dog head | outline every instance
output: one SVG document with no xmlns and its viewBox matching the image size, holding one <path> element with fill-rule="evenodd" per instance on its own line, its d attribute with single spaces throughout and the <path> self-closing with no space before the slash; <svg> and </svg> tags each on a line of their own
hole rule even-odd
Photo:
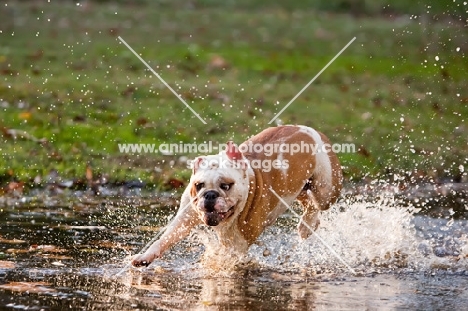
<svg viewBox="0 0 468 311">
<path fill-rule="evenodd" d="M 193 170 L 189 185 L 190 189 L 190 193 L 193 203 L 203 222 L 210 226 L 217 226 L 221 224 L 229 223 L 239 215 L 245 204 L 249 191 L 249 184 L 248 163 L 234 143 L 228 141 L 226 150 L 216 155 L 203 156 L 195 159 L 192 164 Z"/>
</svg>

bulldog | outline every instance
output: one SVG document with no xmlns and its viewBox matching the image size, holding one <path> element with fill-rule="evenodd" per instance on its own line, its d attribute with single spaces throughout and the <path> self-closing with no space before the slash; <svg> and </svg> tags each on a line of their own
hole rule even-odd
<svg viewBox="0 0 468 311">
<path fill-rule="evenodd" d="M 295 200 L 301 203 L 303 211 L 298 227 L 299 236 L 304 240 L 312 233 L 310 228 L 315 230 L 319 224 L 318 215 L 320 211 L 328 209 L 339 197 L 342 186 L 342 172 L 337 156 L 330 149 L 330 142 L 325 135 L 311 128 L 303 126 L 280 126 L 267 129 L 238 146 L 231 142 L 227 143 L 226 149 L 218 154 L 198 157 L 192 163 L 192 174 L 190 181 L 181 198 L 179 210 L 160 239 L 153 243 L 146 252 L 133 257 L 132 262 L 133 266 L 147 266 L 173 245 L 187 236 L 195 226 L 202 224 L 212 227 L 216 233 L 219 241 L 222 245 L 240 253 L 247 252 L 249 246 L 253 244 L 266 227 L 273 223 L 288 208 L 273 192 L 277 194 L 289 205 Z"/>
</svg>

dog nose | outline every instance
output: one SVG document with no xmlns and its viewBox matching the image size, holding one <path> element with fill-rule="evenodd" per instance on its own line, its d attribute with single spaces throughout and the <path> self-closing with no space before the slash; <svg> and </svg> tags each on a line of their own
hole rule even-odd
<svg viewBox="0 0 468 311">
<path fill-rule="evenodd" d="M 211 191 L 207 191 L 204 195 L 205 200 L 209 201 L 214 200 L 215 200 L 219 197 L 219 193 L 217 191 L 209 190 Z"/>
</svg>

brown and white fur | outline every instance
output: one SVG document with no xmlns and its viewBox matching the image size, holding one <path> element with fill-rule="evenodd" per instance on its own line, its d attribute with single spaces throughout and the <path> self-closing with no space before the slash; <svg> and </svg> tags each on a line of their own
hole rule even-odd
<svg viewBox="0 0 468 311">
<path fill-rule="evenodd" d="M 199 157 L 193 161 L 193 173 L 188 186 L 182 195 L 180 207 L 175 217 L 159 240 L 152 244 L 146 252 L 131 259 L 134 266 L 146 266 L 159 257 L 170 247 L 187 236 L 194 227 L 200 224 L 210 225 L 216 233 L 220 243 L 236 252 L 246 252 L 267 226 L 271 225 L 288 208 L 271 192 L 270 187 L 289 204 L 298 199 L 304 210 L 298 228 L 300 238 L 305 239 L 312 233 L 303 222 L 316 229 L 319 224 L 318 216 L 319 211 L 328 209 L 337 199 L 340 194 L 342 183 L 341 167 L 337 157 L 333 152 L 307 153 L 274 153 L 268 156 L 263 153 L 239 152 L 244 148 L 228 143 L 228 149 L 219 154 Z M 305 126 L 280 126 L 266 129 L 242 144 L 298 144 L 303 143 L 317 145 L 329 144 L 328 138 L 321 133 Z M 267 172 L 259 168 L 254 168 L 249 164 L 256 160 L 282 161 L 287 160 L 288 168 L 272 169 Z"/>
</svg>

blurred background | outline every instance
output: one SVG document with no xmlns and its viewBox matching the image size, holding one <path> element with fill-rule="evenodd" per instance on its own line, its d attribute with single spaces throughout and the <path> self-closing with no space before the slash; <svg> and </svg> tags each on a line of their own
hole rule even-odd
<svg viewBox="0 0 468 311">
<path fill-rule="evenodd" d="M 161 189 L 182 187 L 190 173 L 185 167 L 186 154 L 123 154 L 119 152 L 118 143 L 188 143 L 208 141 L 223 143 L 232 138 L 239 143 L 269 126 L 268 122 L 355 36 L 355 42 L 277 119 L 277 124 L 301 124 L 313 127 L 325 133 L 333 143 L 355 143 L 358 152 L 339 154 L 346 179 L 352 182 L 378 178 L 399 181 L 466 181 L 468 96 L 466 85 L 468 37 L 466 1 L 377 1 L 355 0 L 329 1 L 219 1 L 209 0 L 187 1 L 135 1 L 5 1 L 0 6 L 0 183 L 4 193 L 20 187 L 35 187 L 57 179 L 70 180 L 69 186 L 85 187 L 94 182 L 119 183 L 133 181 Z M 203 125 L 118 39 L 119 35 L 208 122 Z"/>
</svg>

